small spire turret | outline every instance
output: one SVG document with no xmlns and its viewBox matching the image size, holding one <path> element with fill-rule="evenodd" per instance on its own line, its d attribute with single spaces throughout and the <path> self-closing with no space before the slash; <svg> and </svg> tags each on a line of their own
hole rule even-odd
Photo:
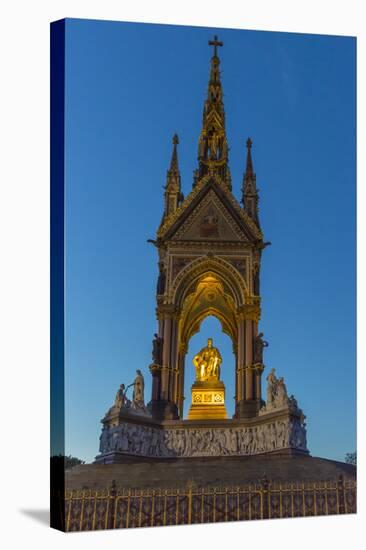
<svg viewBox="0 0 366 550">
<path fill-rule="evenodd" d="M 258 207 L 258 200 L 259 200 L 257 187 L 256 186 L 256 175 L 253 168 L 252 153 L 251 154 L 252 145 L 252 141 L 250 137 L 246 141 L 247 150 L 246 169 L 243 177 L 242 196 L 242 201 L 244 209 L 249 216 L 254 220 L 259 228 Z"/>
<path fill-rule="evenodd" d="M 165 187 L 165 202 L 164 217 L 175 211 L 183 200 L 183 196 L 181 192 L 181 179 L 178 162 L 178 157 L 177 146 L 179 143 L 179 139 L 177 134 L 175 134 L 172 139 L 173 145 L 173 150 L 169 169 L 167 172 L 167 179 Z"/>
</svg>

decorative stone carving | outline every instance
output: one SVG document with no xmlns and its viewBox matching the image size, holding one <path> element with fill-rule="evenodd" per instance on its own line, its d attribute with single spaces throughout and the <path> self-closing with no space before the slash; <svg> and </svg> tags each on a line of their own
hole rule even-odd
<svg viewBox="0 0 366 550">
<path fill-rule="evenodd" d="M 213 274 L 220 271 L 235 290 L 237 304 L 244 304 L 246 299 L 247 289 L 246 282 L 234 267 L 227 261 L 220 257 L 215 256 L 214 258 L 200 257 L 191 262 L 179 272 L 172 286 L 171 292 L 172 298 L 179 302 L 183 289 L 185 289 L 187 285 L 187 281 L 191 281 L 195 280 L 201 275 L 207 275 L 211 270 Z"/>
<path fill-rule="evenodd" d="M 105 449 L 109 449 L 110 447 L 109 441 L 111 433 L 109 429 L 105 426 L 104 426 L 102 430 L 102 432 L 100 438 L 99 452 L 104 453 L 102 452 L 106 452 Z"/>
<path fill-rule="evenodd" d="M 221 181 L 216 174 L 212 174 L 208 173 L 206 176 L 202 177 L 178 209 L 165 218 L 163 220 L 156 235 L 161 238 L 172 227 L 184 210 L 186 210 L 205 185 L 212 179 L 217 180 L 220 186 Z M 250 229 L 254 236 L 258 239 L 262 239 L 263 236 L 258 226 L 252 220 L 248 214 L 243 210 L 231 194 L 228 194 L 227 197 L 233 207 L 239 216 Z"/>
<path fill-rule="evenodd" d="M 288 395 L 286 385 L 283 377 L 277 378 L 275 374 L 275 369 L 272 368 L 267 377 L 267 403 L 259 410 L 259 415 L 262 415 L 277 409 L 286 409 L 290 412 L 296 414 L 299 419 L 299 426 L 305 430 L 306 423 L 305 421 L 306 417 L 303 412 L 299 407 L 297 401 L 292 394 L 289 398 Z M 305 447 L 306 445 L 306 435 L 305 437 Z"/>
<path fill-rule="evenodd" d="M 174 280 L 178 273 L 184 268 L 192 261 L 195 259 L 195 256 L 189 256 L 185 257 L 180 256 L 177 256 L 172 259 L 171 279 Z"/>
<path fill-rule="evenodd" d="M 163 339 L 155 333 L 154 335 L 154 339 L 152 343 L 153 345 L 152 355 L 152 359 L 154 364 L 161 365 L 162 361 L 162 353 Z"/>
<path fill-rule="evenodd" d="M 247 260 L 245 259 L 239 259 L 235 258 L 225 257 L 226 260 L 231 263 L 236 270 L 242 275 L 243 279 L 247 282 Z"/>
<path fill-rule="evenodd" d="M 230 456 L 250 455 L 275 451 L 290 448 L 307 452 L 306 430 L 298 417 L 269 422 L 253 427 L 177 428 L 160 428 L 141 425 L 136 425 L 125 422 L 115 427 L 104 427 L 100 440 L 100 451 L 102 456 L 115 450 L 121 453 L 139 456 L 158 457 L 183 457 Z"/>
<path fill-rule="evenodd" d="M 123 384 L 121 384 L 116 394 L 114 406 L 118 408 L 120 408 L 122 407 L 123 397 L 125 390 L 125 385 Z"/>
<path fill-rule="evenodd" d="M 108 410 L 107 415 L 123 410 L 128 410 L 131 406 L 131 402 L 127 397 L 127 392 L 128 388 L 132 385 L 126 387 L 125 384 L 121 384 L 116 394 L 114 403 L 112 407 Z"/>
<path fill-rule="evenodd" d="M 268 346 L 268 342 L 264 341 L 263 338 L 263 334 L 261 331 L 256 337 L 254 341 L 254 362 L 262 364 L 263 362 L 263 349 Z"/>
<path fill-rule="evenodd" d="M 157 284 L 157 290 L 156 288 L 157 295 L 163 295 L 165 291 L 166 281 L 166 277 L 165 266 L 163 262 L 159 262 L 159 274 Z"/>
<path fill-rule="evenodd" d="M 211 190 L 207 194 L 196 206 L 194 210 L 174 233 L 173 239 L 176 240 L 196 240 L 202 238 L 219 239 L 226 236 L 226 240 L 236 240 L 240 242 L 246 239 L 245 234 L 233 216 L 229 215 L 226 209 L 224 210 L 220 201 L 217 197 L 215 192 Z"/>
<path fill-rule="evenodd" d="M 121 412 L 125 415 L 135 414 L 151 416 L 145 405 L 144 396 L 144 378 L 139 368 L 136 372 L 136 376 L 134 382 L 126 387 L 125 384 L 121 384 L 116 394 L 114 405 L 106 412 L 106 417 L 116 417 Z M 131 387 L 133 387 L 133 391 L 132 400 L 127 398 L 127 390 Z M 101 441 L 101 445 L 104 446 L 104 440 L 106 435 L 102 433 L 101 440 L 103 435 L 103 444 Z"/>
<path fill-rule="evenodd" d="M 267 381 L 267 403 L 266 408 L 268 407 L 269 408 L 273 406 L 275 398 L 277 385 L 277 378 L 275 375 L 275 370 L 276 369 L 272 368 L 266 379 Z"/>
<path fill-rule="evenodd" d="M 117 392 L 114 406 L 120 409 L 123 408 L 128 408 L 131 404 L 131 402 L 127 397 L 126 393 L 129 386 L 126 389 L 125 384 L 121 384 L 120 387 Z"/>
<path fill-rule="evenodd" d="M 289 399 L 287 394 L 287 390 L 283 377 L 282 377 L 278 379 L 277 384 L 277 391 L 275 397 L 275 406 L 280 407 L 284 405 L 288 405 L 289 403 Z"/>
<path fill-rule="evenodd" d="M 287 394 L 287 389 L 283 377 L 279 378 L 276 377 L 274 368 L 272 368 L 267 378 L 267 401 L 266 406 L 262 407 L 261 412 L 268 412 L 273 409 L 286 407 L 293 406 L 294 410 L 297 410 L 297 402 L 292 395 L 292 402 Z"/>
<path fill-rule="evenodd" d="M 136 375 L 135 379 L 133 383 L 133 394 L 132 398 L 131 409 L 134 411 L 146 413 L 147 412 L 144 399 L 144 378 L 142 374 L 140 369 L 136 369 Z"/>
</svg>

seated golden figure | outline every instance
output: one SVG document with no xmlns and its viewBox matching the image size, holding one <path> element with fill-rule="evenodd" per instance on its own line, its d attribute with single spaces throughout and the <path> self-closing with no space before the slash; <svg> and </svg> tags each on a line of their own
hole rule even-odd
<svg viewBox="0 0 366 550">
<path fill-rule="evenodd" d="M 207 346 L 201 349 L 199 353 L 195 355 L 193 359 L 193 363 L 196 369 L 196 380 L 202 382 L 210 380 L 220 380 L 220 366 L 222 362 L 222 358 L 220 353 L 218 349 L 213 346 L 213 342 L 212 338 L 208 338 Z"/>
</svg>

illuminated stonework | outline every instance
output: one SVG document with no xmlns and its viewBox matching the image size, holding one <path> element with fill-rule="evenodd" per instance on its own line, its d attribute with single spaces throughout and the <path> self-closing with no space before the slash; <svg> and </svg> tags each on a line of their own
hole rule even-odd
<svg viewBox="0 0 366 550">
<path fill-rule="evenodd" d="M 188 416 L 188 420 L 223 419 L 227 418 L 225 406 L 225 387 L 222 381 L 220 381 L 220 372 L 222 359 L 219 350 L 213 346 L 213 339 L 209 338 L 205 347 L 201 349 L 199 353 L 194 356 L 193 361 L 196 371 L 196 380 L 192 386 L 192 402 Z"/>
<path fill-rule="evenodd" d="M 156 290 L 156 306 L 157 328 L 153 340 L 152 361 L 149 367 L 152 379 L 151 399 L 146 408 L 129 406 L 124 392 L 104 416 L 99 455 L 95 462 L 116 463 L 136 457 L 165 458 L 221 457 L 251 455 L 262 453 L 307 453 L 305 416 L 293 395 L 288 395 L 283 377 L 277 378 L 273 368 L 267 375 L 266 403 L 262 396 L 262 375 L 265 370 L 262 351 L 268 346 L 259 327 L 261 312 L 260 279 L 262 252 L 269 243 L 264 241 L 258 214 L 259 199 L 252 157 L 252 140 L 247 140 L 246 167 L 243 175 L 240 201 L 234 196 L 230 173 L 218 47 L 224 45 L 215 38 L 210 44 L 214 46 L 207 93 L 203 111 L 203 122 L 198 144 L 198 165 L 195 171 L 192 187 L 184 198 L 178 161 L 178 136 L 174 135 L 172 156 L 164 190 L 164 211 L 155 239 L 149 239 L 158 252 L 158 278 Z M 192 336 L 199 332 L 203 319 L 213 315 L 220 321 L 222 331 L 231 338 L 233 355 L 223 366 L 221 355 L 211 339 L 194 357 L 195 381 L 191 388 L 185 388 L 185 360 Z M 225 403 L 225 385 L 220 379 L 221 367 L 233 381 L 235 410 L 232 418 L 228 418 Z M 184 418 L 184 402 L 191 401 L 187 418 Z"/>
<path fill-rule="evenodd" d="M 209 316 L 214 316 L 220 321 L 222 329 L 232 340 L 234 361 L 225 366 L 235 378 L 235 418 L 251 418 L 257 416 L 262 405 L 261 377 L 264 366 L 257 358 L 258 328 L 261 312 L 260 283 L 260 267 L 262 251 L 268 243 L 264 242 L 258 215 L 258 194 L 251 153 L 252 141 L 248 139 L 246 168 L 243 177 L 241 205 L 233 193 L 229 164 L 229 149 L 226 135 L 223 96 L 218 49 L 224 44 L 215 38 L 210 44 L 215 49 L 211 58 L 208 86 L 203 111 L 203 121 L 198 143 L 198 163 L 191 190 L 183 196 L 178 159 L 178 136 L 173 137 L 173 152 L 165 186 L 163 215 L 155 240 L 151 240 L 158 252 L 157 316 L 158 322 L 155 345 L 159 352 L 154 354 L 150 370 L 153 377 L 151 403 L 152 416 L 156 420 L 172 420 L 183 419 L 183 411 L 189 389 L 184 387 L 185 361 L 190 340 L 200 329 L 202 321 Z M 193 387 L 192 396 L 196 399 L 213 399 L 211 391 L 203 395 L 202 389 Z M 213 380 L 203 363 L 201 372 L 195 381 Z M 226 414 L 222 405 L 221 418 Z M 194 415 L 192 409 L 189 414 L 190 420 Z"/>
<path fill-rule="evenodd" d="M 225 387 L 222 381 L 217 382 L 195 382 L 192 386 L 192 403 L 188 415 L 188 420 L 222 419 L 227 419 L 227 414 L 225 406 Z"/>
</svg>

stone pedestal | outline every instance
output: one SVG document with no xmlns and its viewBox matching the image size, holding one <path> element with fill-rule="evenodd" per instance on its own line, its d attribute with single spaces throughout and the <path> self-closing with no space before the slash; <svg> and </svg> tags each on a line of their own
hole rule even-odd
<svg viewBox="0 0 366 550">
<path fill-rule="evenodd" d="M 179 418 L 178 410 L 176 404 L 165 400 L 152 400 L 149 405 L 150 405 L 152 417 L 158 421 L 161 420 L 175 420 Z"/>
<path fill-rule="evenodd" d="M 225 404 L 225 387 L 223 382 L 216 379 L 196 380 L 192 386 L 192 402 L 187 420 L 176 419 L 173 414 L 169 419 L 159 420 L 150 415 L 154 402 L 146 408 L 127 406 L 122 407 L 112 406 L 102 420 L 103 428 L 100 440 L 100 454 L 96 458 L 97 463 L 109 464 L 124 462 L 131 459 L 190 459 L 202 457 L 210 457 L 247 456 L 261 454 L 308 454 L 306 435 L 306 417 L 293 395 L 288 397 L 284 379 L 276 377 L 274 368 L 267 377 L 267 400 L 265 404 L 258 399 L 253 398 L 245 401 L 245 408 L 232 419 L 228 419 Z"/>
<path fill-rule="evenodd" d="M 288 406 L 266 412 L 262 411 L 259 417 L 244 419 L 208 419 L 205 412 L 205 419 L 171 420 L 159 422 L 148 416 L 138 415 L 131 412 L 111 410 L 103 420 L 103 428 L 100 440 L 100 453 L 96 458 L 96 463 L 115 463 L 124 462 L 132 457 L 137 458 L 160 459 L 210 457 L 245 456 L 274 453 L 307 454 L 306 429 L 301 411 L 291 406 Z"/>
<path fill-rule="evenodd" d="M 207 381 L 203 382 L 197 381 L 192 386 L 191 392 L 192 394 L 192 403 L 188 415 L 188 420 L 200 420 L 223 419 L 227 419 L 227 414 L 225 406 L 225 387 L 223 381 Z"/>
<path fill-rule="evenodd" d="M 236 407 L 237 414 L 239 418 L 251 418 L 257 416 L 261 407 L 261 400 L 257 399 L 253 399 L 249 400 L 242 400 L 237 403 L 237 409 Z"/>
</svg>

